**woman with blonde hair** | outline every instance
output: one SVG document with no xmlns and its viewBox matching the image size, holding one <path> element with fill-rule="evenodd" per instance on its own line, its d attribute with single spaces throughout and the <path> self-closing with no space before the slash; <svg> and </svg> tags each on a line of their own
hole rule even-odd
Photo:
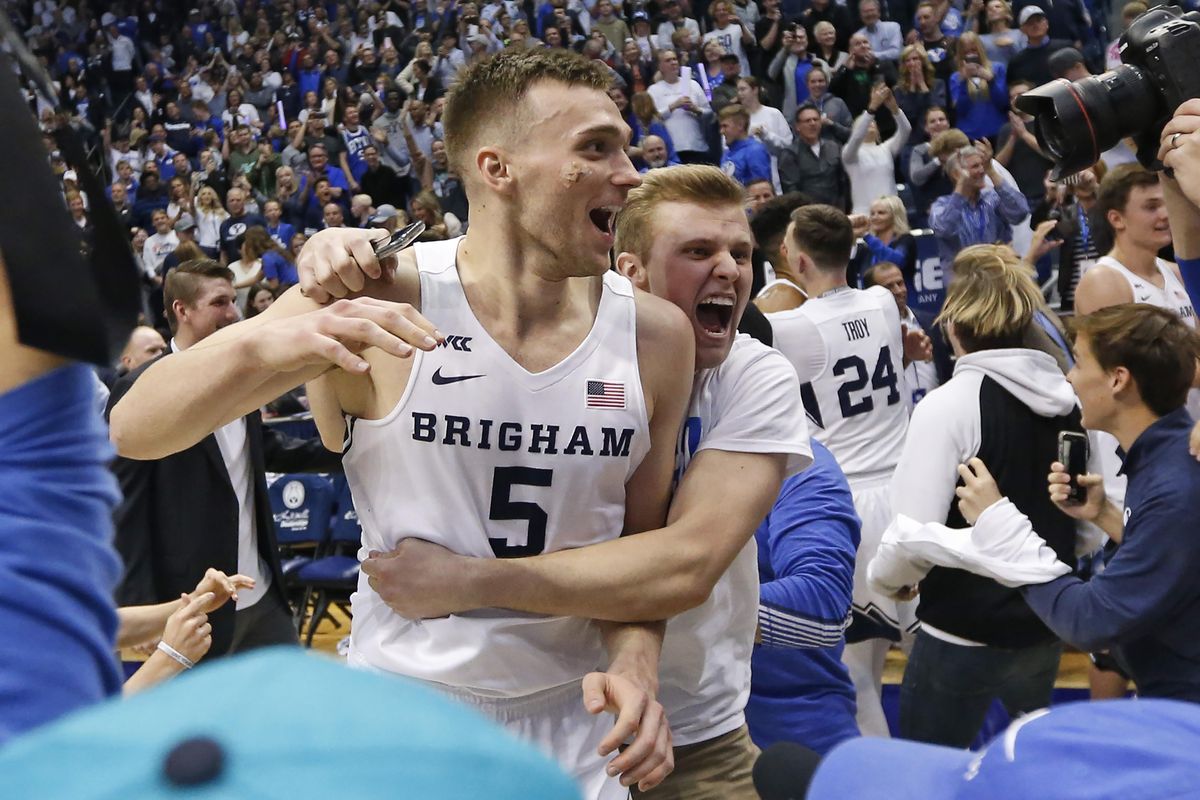
<svg viewBox="0 0 1200 800">
<path fill-rule="evenodd" d="M 414 66 L 417 61 L 422 60 L 429 64 L 435 61 L 433 49 L 429 42 L 421 41 L 416 44 L 413 57 L 396 76 L 396 83 L 404 90 L 406 95 L 412 95 L 416 79 L 414 72 Z"/>
<path fill-rule="evenodd" d="M 1014 17 L 1010 3 L 1005 0 L 987 0 L 984 11 L 986 21 L 980 36 L 989 59 L 994 63 L 1007 65 L 1012 58 L 1029 44 L 1026 36 L 1019 28 L 1012 27 Z"/>
<path fill-rule="evenodd" d="M 867 217 L 867 232 L 862 236 L 870 254 L 870 264 L 890 262 L 898 266 L 907 281 L 911 282 L 914 276 L 916 260 L 916 242 L 910 231 L 906 210 L 900 198 L 894 194 L 879 197 L 872 202 Z"/>
<path fill-rule="evenodd" d="M 925 115 L 930 107 L 947 108 L 947 93 L 944 81 L 936 77 L 934 68 L 922 45 L 908 45 L 900 52 L 899 77 L 894 93 L 897 102 L 914 131 L 913 144 L 926 141 L 926 135 L 924 129 Z"/>
<path fill-rule="evenodd" d="M 1001 126 L 1007 121 L 1008 97 L 1005 65 L 992 63 L 988 57 L 979 36 L 967 31 L 959 38 L 956 48 L 957 71 L 950 76 L 950 94 L 956 117 L 956 124 L 973 142 L 983 138 L 994 139 Z"/>
<path fill-rule="evenodd" d="M 216 254 L 220 239 L 220 225 L 229 215 L 221 203 L 215 189 L 207 185 L 202 185 L 196 196 L 195 205 L 195 218 L 197 229 L 197 241 L 200 247 L 212 257 Z"/>
<path fill-rule="evenodd" d="M 962 269 L 969 273 L 979 270 L 994 269 L 1010 269 L 1024 276 L 1023 290 L 1032 291 L 1034 307 L 1020 341 L 1022 347 L 1043 352 L 1054 358 L 1064 375 L 1074 363 L 1066 330 L 1058 316 L 1049 306 L 1036 282 L 1036 272 L 1029 262 L 1020 258 L 1008 245 L 977 245 L 966 248 L 959 253 L 954 262 L 955 284 L 960 276 L 958 270 Z"/>
<path fill-rule="evenodd" d="M 1002 492 L 1027 517 L 1064 564 L 1074 566 L 1075 522 L 1057 510 L 1046 493 L 1044 475 L 1055 458 L 1059 431 L 1082 431 L 1075 393 L 1052 357 L 1022 343 L 1041 305 L 1040 291 L 1009 247 L 978 244 L 963 250 L 954 262 L 956 275 L 939 318 L 958 360 L 952 378 L 914 406 L 907 437 L 892 483 L 893 510 L 921 523 L 939 523 L 954 528 L 968 528 L 954 497 L 962 464 L 979 457 L 996 478 Z M 1063 646 L 1026 605 L 1019 591 L 961 569 L 920 567 L 918 618 L 921 622 L 905 671 L 900 697 L 900 735 L 907 739 L 966 748 L 977 735 L 994 700 L 999 699 L 1013 718 L 1049 704 Z M 884 560 L 913 564 L 902 549 Z M 883 562 L 870 566 L 873 574 L 890 574 Z"/>
<path fill-rule="evenodd" d="M 461 221 L 453 214 L 448 212 L 443 212 L 440 202 L 435 194 L 430 190 L 426 189 L 418 193 L 411 202 L 412 211 L 414 219 L 425 223 L 427 230 L 440 234 L 440 238 L 453 238 L 463 234 Z"/>
</svg>

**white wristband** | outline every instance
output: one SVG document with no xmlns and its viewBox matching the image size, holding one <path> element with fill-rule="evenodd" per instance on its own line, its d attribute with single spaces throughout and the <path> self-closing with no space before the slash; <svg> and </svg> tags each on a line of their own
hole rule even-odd
<svg viewBox="0 0 1200 800">
<path fill-rule="evenodd" d="M 190 669 L 196 666 L 194 662 L 176 650 L 165 642 L 160 640 L 157 645 L 157 650 L 162 652 L 180 664 L 186 669 Z"/>
</svg>

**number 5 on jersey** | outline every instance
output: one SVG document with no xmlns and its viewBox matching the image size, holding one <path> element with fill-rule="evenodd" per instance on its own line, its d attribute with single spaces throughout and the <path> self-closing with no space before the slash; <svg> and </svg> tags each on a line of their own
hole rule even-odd
<svg viewBox="0 0 1200 800">
<path fill-rule="evenodd" d="M 488 520 L 497 521 L 525 520 L 527 524 L 526 544 L 522 545 L 512 545 L 507 538 L 488 538 L 496 558 L 510 558 L 534 556 L 543 552 L 546 542 L 547 515 L 543 508 L 534 502 L 511 500 L 511 493 L 514 486 L 551 487 L 553 476 L 553 470 L 524 467 L 495 467 Z"/>
</svg>

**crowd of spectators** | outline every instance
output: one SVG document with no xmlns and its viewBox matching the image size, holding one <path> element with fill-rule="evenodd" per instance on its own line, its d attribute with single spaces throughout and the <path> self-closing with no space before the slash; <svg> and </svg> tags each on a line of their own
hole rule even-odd
<svg viewBox="0 0 1200 800">
<path fill-rule="evenodd" d="M 340 0 L 207 0 L 186 6 L 154 0 L 102 3 L 80 0 L 29 0 L 8 5 L 15 23 L 57 84 L 61 109 L 83 125 L 110 184 L 108 190 L 144 269 L 150 320 L 161 327 L 160 289 L 166 271 L 192 253 L 189 243 L 234 269 L 240 301 L 259 282 L 276 291 L 295 282 L 294 256 L 307 237 L 328 226 L 398 226 L 413 218 L 428 224 L 427 238 L 456 236 L 470 223 L 463 182 L 446 161 L 441 121 L 444 94 L 464 65 L 506 47 L 570 48 L 603 63 L 612 76 L 611 95 L 634 131 L 627 152 L 643 170 L 678 163 L 716 163 L 764 199 L 793 190 L 863 216 L 880 197 L 899 197 L 914 228 L 933 227 L 949 270 L 953 251 L 970 244 L 1014 241 L 1024 250 L 1029 211 L 1042 201 L 1048 163 L 1010 97 L 1057 76 L 1076 78 L 1105 66 L 1104 12 L 1081 0 L 1036 5 L 1028 0 L 978 2 L 809 2 L 706 0 L 492 2 Z M 89 199 L 47 139 L 74 220 L 89 231 Z M 48 131 L 56 111 L 30 96 Z M 936 137 L 955 130 L 955 145 L 934 149 Z"/>
</svg>

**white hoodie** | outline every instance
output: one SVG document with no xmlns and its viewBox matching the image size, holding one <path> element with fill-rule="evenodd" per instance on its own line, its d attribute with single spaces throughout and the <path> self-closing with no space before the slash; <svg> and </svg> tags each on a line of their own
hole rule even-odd
<svg viewBox="0 0 1200 800">
<path fill-rule="evenodd" d="M 891 488 L 893 511 L 921 522 L 944 522 L 954 500 L 958 466 L 978 454 L 981 445 L 980 386 L 985 377 L 990 377 L 1036 414 L 1046 417 L 1067 415 L 1077 404 L 1075 393 L 1051 355 L 1031 349 L 1015 348 L 983 351 L 959 357 L 951 381 L 929 393 L 913 410 L 905 445 L 893 477 Z"/>
</svg>

